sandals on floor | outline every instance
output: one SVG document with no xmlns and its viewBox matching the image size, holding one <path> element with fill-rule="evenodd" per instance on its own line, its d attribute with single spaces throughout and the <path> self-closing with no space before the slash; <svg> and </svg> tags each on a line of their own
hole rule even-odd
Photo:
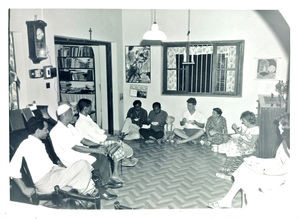
<svg viewBox="0 0 300 219">
<path fill-rule="evenodd" d="M 146 145 L 147 144 L 151 144 L 155 143 L 155 141 L 151 139 L 147 139 L 149 140 L 145 140 Z"/>
<path fill-rule="evenodd" d="M 124 183 L 124 180 L 122 178 L 114 176 L 110 177 L 115 181 L 119 182 Z"/>
<path fill-rule="evenodd" d="M 136 165 L 138 161 L 138 159 L 133 157 L 131 158 L 122 160 L 122 164 L 120 165 L 127 167 L 132 167 Z"/>
<path fill-rule="evenodd" d="M 208 203 L 207 207 L 214 209 L 223 208 L 231 208 L 231 206 L 230 205 L 226 206 L 228 205 L 222 205 L 220 201 L 214 201 L 216 202 L 212 202 Z"/>
<path fill-rule="evenodd" d="M 226 175 L 228 174 L 218 172 L 217 174 L 216 172 L 216 176 L 222 179 L 223 179 L 227 180 L 232 181 L 232 176 L 230 175 Z"/>
</svg>

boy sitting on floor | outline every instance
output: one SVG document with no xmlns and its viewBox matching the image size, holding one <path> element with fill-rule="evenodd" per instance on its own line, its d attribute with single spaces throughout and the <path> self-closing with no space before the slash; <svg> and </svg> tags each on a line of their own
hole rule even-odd
<svg viewBox="0 0 300 219">
<path fill-rule="evenodd" d="M 168 116 L 166 120 L 166 123 L 164 127 L 164 136 L 163 141 L 167 143 L 174 143 L 174 124 L 175 118 L 172 116 Z"/>
</svg>

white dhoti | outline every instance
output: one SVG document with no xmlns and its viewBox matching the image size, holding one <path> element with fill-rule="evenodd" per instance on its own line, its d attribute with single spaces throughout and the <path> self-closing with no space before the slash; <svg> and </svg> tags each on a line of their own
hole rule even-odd
<svg viewBox="0 0 300 219">
<path fill-rule="evenodd" d="M 87 161 L 83 160 L 79 160 L 70 166 L 66 168 L 55 166 L 44 176 L 37 182 L 35 184 L 38 192 L 43 193 L 50 193 L 54 191 L 54 186 L 58 185 L 62 190 L 68 191 L 71 189 L 76 189 L 81 194 L 85 194 L 93 192 L 95 188 L 94 183 L 91 179 L 92 175 L 91 170 L 92 172 L 93 168 Z"/>
<path fill-rule="evenodd" d="M 125 138 L 123 139 L 126 140 L 131 140 L 138 139 L 140 138 L 140 134 L 139 133 L 140 127 L 137 125 L 132 123 L 131 118 L 126 118 L 126 120 L 125 121 L 121 132 L 126 134 Z"/>
</svg>

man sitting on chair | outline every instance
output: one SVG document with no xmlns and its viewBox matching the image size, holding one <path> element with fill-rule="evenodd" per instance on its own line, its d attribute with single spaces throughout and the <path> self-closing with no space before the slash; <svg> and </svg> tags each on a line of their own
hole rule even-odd
<svg viewBox="0 0 300 219">
<path fill-rule="evenodd" d="M 50 136 L 53 144 L 54 149 L 61 161 L 64 165 L 68 166 L 75 161 L 83 159 L 88 161 L 95 169 L 99 171 L 103 187 L 115 189 L 123 186 L 122 182 L 118 182 L 110 178 L 110 162 L 106 156 L 107 152 L 106 147 L 102 146 L 82 137 L 75 127 L 71 123 L 73 117 L 73 113 L 72 109 L 69 105 L 64 103 L 57 108 L 58 123 L 54 126 L 50 132 Z M 106 192 L 106 195 L 102 196 L 106 199 L 112 199 L 118 196 Z"/>
<path fill-rule="evenodd" d="M 58 185 L 62 190 L 68 191 L 75 188 L 80 194 L 94 194 L 96 193 L 94 182 L 91 180 L 93 167 L 85 160 L 78 160 L 67 167 L 63 167 L 53 164 L 49 158 L 44 145 L 41 140 L 45 139 L 49 134 L 47 121 L 37 120 L 34 116 L 28 120 L 27 124 L 29 133 L 28 138 L 22 141 L 10 163 L 10 175 L 19 187 L 25 196 L 30 197 L 35 193 L 35 189 L 27 187 L 22 180 L 22 176 L 20 171 L 22 164 L 22 157 L 24 157 L 30 170 L 32 178 L 38 193 L 43 194 L 54 192 L 54 186 Z"/>
<path fill-rule="evenodd" d="M 93 121 L 90 116 L 89 116 L 92 110 L 92 104 L 91 100 L 82 98 L 84 99 L 80 99 L 77 105 L 79 116 L 78 120 L 76 122 L 75 126 L 81 135 L 85 138 L 104 146 L 109 147 L 114 144 L 120 146 L 119 152 L 123 154 L 123 156 L 118 158 L 113 156 L 114 166 L 114 173 L 118 172 L 117 171 L 119 160 L 122 160 L 122 166 L 135 166 L 139 159 L 133 157 L 133 149 L 127 144 L 121 141 L 117 141 L 115 137 L 106 135 L 104 130 L 99 127 L 98 124 Z M 113 177 L 116 177 L 116 173 Z"/>
</svg>

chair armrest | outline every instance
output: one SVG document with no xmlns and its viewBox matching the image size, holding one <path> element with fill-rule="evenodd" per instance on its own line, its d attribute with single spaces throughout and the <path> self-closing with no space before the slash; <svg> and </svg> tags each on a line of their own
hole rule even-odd
<svg viewBox="0 0 300 219">
<path fill-rule="evenodd" d="M 55 189 L 55 193 L 57 194 L 64 195 L 62 196 L 67 197 L 77 199 L 88 201 L 96 201 L 101 199 L 99 194 L 95 196 L 91 196 L 78 194 L 73 192 L 63 191 L 65 190 L 60 189 L 58 185 L 57 185 L 53 188 Z"/>
</svg>

